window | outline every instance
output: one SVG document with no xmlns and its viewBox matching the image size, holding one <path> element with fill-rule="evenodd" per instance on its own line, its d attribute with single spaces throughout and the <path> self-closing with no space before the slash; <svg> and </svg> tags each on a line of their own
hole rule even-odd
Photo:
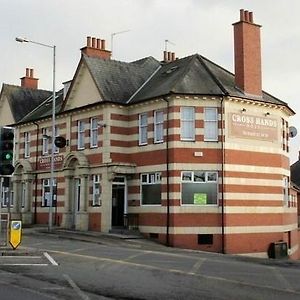
<svg viewBox="0 0 300 300">
<path fill-rule="evenodd" d="M 101 204 L 100 196 L 101 196 L 100 176 L 101 175 L 93 175 L 93 190 L 92 188 L 93 194 L 93 198 L 92 205 L 95 206 L 100 206 Z"/>
<path fill-rule="evenodd" d="M 143 145 L 147 144 L 148 141 L 146 140 L 148 139 L 147 132 L 147 125 L 148 127 L 147 120 L 147 113 L 144 113 L 139 115 L 139 145 Z"/>
<path fill-rule="evenodd" d="M 49 150 L 49 142 L 48 129 L 46 128 L 42 128 L 42 154 L 44 155 L 48 154 Z"/>
<path fill-rule="evenodd" d="M 164 137 L 163 136 L 163 131 L 164 115 L 163 111 L 155 111 L 154 114 L 154 142 L 157 143 L 163 142 Z"/>
<path fill-rule="evenodd" d="M 283 180 L 283 196 L 284 206 L 288 206 L 289 194 L 289 179 L 288 177 L 284 177 Z"/>
<path fill-rule="evenodd" d="M 97 147 L 98 145 L 98 120 L 95 118 L 91 118 L 90 123 L 90 147 L 93 148 Z"/>
<path fill-rule="evenodd" d="M 50 205 L 50 201 L 51 197 L 50 192 L 50 179 L 43 179 L 43 181 L 42 186 L 43 184 L 42 191 L 42 206 L 47 207 Z M 56 179 L 53 179 L 53 201 L 52 206 L 54 206 L 55 201 L 56 203 L 57 188 Z"/>
<path fill-rule="evenodd" d="M 83 121 L 78 121 L 78 141 L 77 148 L 80 149 L 84 149 L 85 147 L 85 125 Z"/>
<path fill-rule="evenodd" d="M 182 185 L 182 204 L 191 205 L 216 205 L 218 202 L 218 177 L 217 172 L 213 171 L 183 171 L 181 175 Z"/>
<path fill-rule="evenodd" d="M 58 137 L 59 135 L 59 130 L 58 126 L 55 126 L 54 134 L 54 138 Z M 59 153 L 59 149 L 54 143 L 54 153 Z"/>
<path fill-rule="evenodd" d="M 182 107 L 181 110 L 181 140 L 190 141 L 194 141 L 195 139 L 195 108 L 193 107 Z"/>
<path fill-rule="evenodd" d="M 161 203 L 161 174 L 158 172 L 154 173 L 151 173 L 141 174 L 141 194 L 142 204 L 145 205 L 160 205 Z"/>
<path fill-rule="evenodd" d="M 204 141 L 218 141 L 218 117 L 217 108 L 205 108 L 204 111 Z"/>
<path fill-rule="evenodd" d="M 22 182 L 21 185 L 21 207 L 23 208 L 25 207 L 26 199 L 26 186 L 25 182 Z"/>
<path fill-rule="evenodd" d="M 30 157 L 30 132 L 25 132 L 24 135 L 24 157 L 26 158 Z"/>
<path fill-rule="evenodd" d="M 2 207 L 7 207 L 9 204 L 10 202 L 10 207 L 13 207 L 13 193 L 10 189 L 9 187 L 2 186 Z"/>
</svg>

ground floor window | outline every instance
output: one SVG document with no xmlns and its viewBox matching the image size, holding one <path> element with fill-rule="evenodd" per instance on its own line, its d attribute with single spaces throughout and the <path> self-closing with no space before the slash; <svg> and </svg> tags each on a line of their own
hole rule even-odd
<svg viewBox="0 0 300 300">
<path fill-rule="evenodd" d="M 50 205 L 50 196 L 51 198 L 50 191 L 50 179 L 43 179 L 42 188 L 42 206 L 47 207 Z M 56 179 L 53 179 L 53 201 L 52 206 L 55 206 L 57 194 L 57 188 Z"/>
<path fill-rule="evenodd" d="M 218 202 L 218 173 L 215 171 L 183 171 L 181 176 L 182 186 L 182 195 L 181 193 L 182 204 L 191 205 L 216 205 Z"/>
<path fill-rule="evenodd" d="M 141 199 L 142 205 L 160 205 L 161 203 L 161 175 L 158 171 L 154 173 L 147 173 L 141 174 Z"/>
<path fill-rule="evenodd" d="M 100 195 L 101 197 L 101 190 L 100 179 L 100 175 L 93 175 L 93 190 L 92 188 L 93 198 L 92 205 L 95 206 L 100 206 L 101 204 Z"/>
<path fill-rule="evenodd" d="M 13 207 L 13 191 L 10 190 L 9 187 L 2 187 L 2 196 L 1 194 L 2 202 L 2 207 L 7 207 L 9 204 L 10 202 L 10 207 Z"/>
</svg>

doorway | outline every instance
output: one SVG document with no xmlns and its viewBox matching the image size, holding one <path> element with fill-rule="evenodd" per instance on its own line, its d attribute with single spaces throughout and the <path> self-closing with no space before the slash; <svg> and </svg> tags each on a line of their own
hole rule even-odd
<svg viewBox="0 0 300 300">
<path fill-rule="evenodd" d="M 117 177 L 115 177 L 112 187 L 112 227 L 124 227 L 124 214 L 125 216 L 127 210 L 125 206 L 126 200 L 127 199 L 125 189 L 126 191 L 126 182 L 125 177 L 121 176 Z"/>
<path fill-rule="evenodd" d="M 80 207 L 80 195 L 81 183 L 81 179 L 79 178 L 75 178 L 74 181 L 74 191 L 73 195 L 72 212 L 72 228 L 75 229 L 76 227 L 76 218 L 78 211 L 79 213 Z"/>
</svg>

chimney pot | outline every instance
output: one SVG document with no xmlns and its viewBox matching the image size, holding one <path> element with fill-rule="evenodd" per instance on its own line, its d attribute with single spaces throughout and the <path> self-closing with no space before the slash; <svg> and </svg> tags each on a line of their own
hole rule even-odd
<svg viewBox="0 0 300 300">
<path fill-rule="evenodd" d="M 245 21 L 248 22 L 249 22 L 249 11 L 247 10 L 245 10 Z"/>
<path fill-rule="evenodd" d="M 101 49 L 101 41 L 98 37 L 97 40 L 97 49 Z"/>
<path fill-rule="evenodd" d="M 105 40 L 103 40 L 105 39 L 101 40 L 101 49 L 104 50 L 105 50 L 106 46 L 105 44 Z"/>
<path fill-rule="evenodd" d="M 24 76 L 29 77 L 30 77 L 30 69 L 28 68 L 26 68 L 26 75 Z"/>
<path fill-rule="evenodd" d="M 34 78 L 34 76 L 33 73 L 34 75 L 34 70 L 32 69 L 30 69 L 30 76 L 28 77 L 33 78 Z"/>
<path fill-rule="evenodd" d="M 91 38 L 89 35 L 87 38 L 87 47 L 91 47 Z"/>
<path fill-rule="evenodd" d="M 92 48 L 96 48 L 96 38 L 94 37 L 92 37 Z"/>
<path fill-rule="evenodd" d="M 166 53 L 168 54 L 167 57 L 167 61 L 170 62 L 171 60 L 171 52 L 169 51 Z"/>
<path fill-rule="evenodd" d="M 253 12 L 249 12 L 249 22 L 252 23 L 253 23 Z"/>
<path fill-rule="evenodd" d="M 240 21 L 245 21 L 245 18 L 244 9 L 240 9 Z"/>
<path fill-rule="evenodd" d="M 173 51 L 171 54 L 171 60 L 174 61 L 175 61 L 175 53 Z"/>
</svg>

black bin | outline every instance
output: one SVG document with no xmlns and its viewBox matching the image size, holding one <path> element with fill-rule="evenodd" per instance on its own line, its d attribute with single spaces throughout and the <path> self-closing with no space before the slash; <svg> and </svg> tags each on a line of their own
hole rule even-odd
<svg viewBox="0 0 300 300">
<path fill-rule="evenodd" d="M 271 243 L 268 250 L 268 254 L 269 258 L 277 259 L 286 258 L 288 257 L 288 250 L 287 243 L 282 241 L 278 242 L 275 242 Z"/>
</svg>

